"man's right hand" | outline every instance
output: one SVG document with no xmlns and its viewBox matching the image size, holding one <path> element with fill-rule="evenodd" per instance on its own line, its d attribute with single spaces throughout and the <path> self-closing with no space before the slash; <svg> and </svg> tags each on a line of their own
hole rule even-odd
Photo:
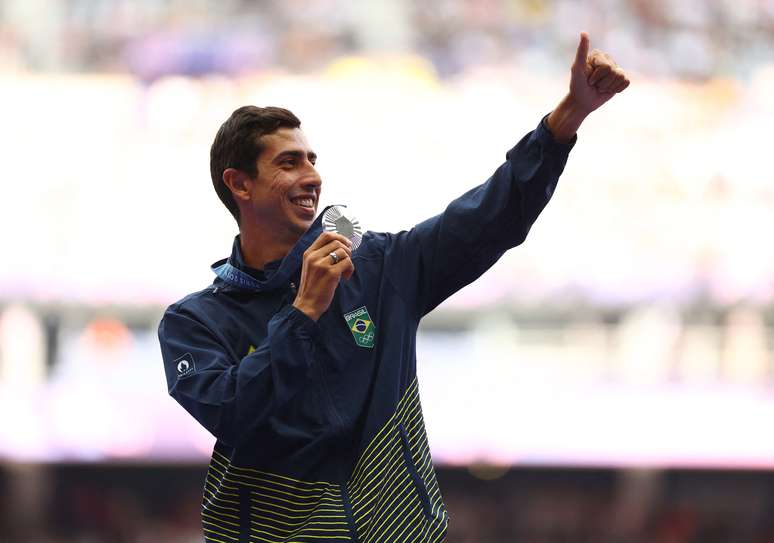
<svg viewBox="0 0 774 543">
<path fill-rule="evenodd" d="M 331 303 L 337 286 L 341 278 L 349 279 L 354 272 L 354 265 L 351 258 L 351 244 L 350 240 L 339 234 L 331 232 L 323 232 L 304 253 L 300 283 L 293 305 L 315 321 L 327 310 Z M 338 262 L 334 264 L 331 252 L 337 254 Z"/>
</svg>

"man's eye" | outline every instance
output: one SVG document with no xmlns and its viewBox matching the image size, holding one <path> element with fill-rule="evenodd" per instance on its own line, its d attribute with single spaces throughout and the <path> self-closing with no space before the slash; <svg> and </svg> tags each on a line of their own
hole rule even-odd
<svg viewBox="0 0 774 543">
<path fill-rule="evenodd" d="M 282 166 L 293 166 L 295 163 L 296 162 L 292 159 L 286 159 L 281 162 Z"/>
</svg>

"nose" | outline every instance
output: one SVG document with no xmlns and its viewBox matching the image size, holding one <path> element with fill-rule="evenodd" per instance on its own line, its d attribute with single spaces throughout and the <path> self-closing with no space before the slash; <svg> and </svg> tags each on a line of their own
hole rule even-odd
<svg viewBox="0 0 774 543">
<path fill-rule="evenodd" d="M 308 177 L 302 180 L 301 185 L 305 190 L 314 191 L 320 188 L 322 183 L 321 179 L 318 174 L 312 177 Z"/>
<path fill-rule="evenodd" d="M 301 184 L 305 189 L 310 190 L 319 189 L 317 188 L 321 187 L 322 182 L 321 178 L 314 165 L 311 162 L 307 164 L 307 171 L 303 177 Z"/>
</svg>

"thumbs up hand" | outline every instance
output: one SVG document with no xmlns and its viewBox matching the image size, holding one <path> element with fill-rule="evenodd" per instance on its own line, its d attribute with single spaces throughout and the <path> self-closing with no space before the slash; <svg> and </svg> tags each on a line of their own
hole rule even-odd
<svg viewBox="0 0 774 543">
<path fill-rule="evenodd" d="M 587 33 L 582 32 L 575 59 L 571 69 L 570 95 L 579 107 L 589 113 L 598 108 L 613 97 L 617 93 L 621 92 L 629 86 L 630 82 L 625 73 L 608 54 L 595 49 L 589 53 L 590 40 Z"/>
<path fill-rule="evenodd" d="M 629 86 L 630 82 L 626 74 L 608 54 L 594 49 L 589 53 L 589 36 L 584 32 L 580 35 L 580 40 L 572 67 L 569 92 L 547 118 L 548 127 L 556 140 L 562 142 L 570 142 L 587 115 L 595 110 L 612 98 L 615 94 L 621 92 Z"/>
</svg>

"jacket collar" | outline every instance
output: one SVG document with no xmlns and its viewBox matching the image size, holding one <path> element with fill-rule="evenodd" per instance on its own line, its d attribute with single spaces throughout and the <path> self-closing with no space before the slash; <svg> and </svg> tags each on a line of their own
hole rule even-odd
<svg viewBox="0 0 774 543">
<path fill-rule="evenodd" d="M 310 227 L 302 236 L 287 255 L 282 259 L 270 262 L 266 265 L 264 270 L 257 270 L 246 265 L 242 254 L 239 235 L 235 237 L 230 258 L 216 261 L 211 267 L 218 278 L 230 286 L 237 288 L 256 291 L 264 291 L 287 287 L 291 279 L 295 277 L 301 266 L 304 252 L 322 232 L 322 216 L 329 207 L 328 205 L 318 216 Z"/>
</svg>

